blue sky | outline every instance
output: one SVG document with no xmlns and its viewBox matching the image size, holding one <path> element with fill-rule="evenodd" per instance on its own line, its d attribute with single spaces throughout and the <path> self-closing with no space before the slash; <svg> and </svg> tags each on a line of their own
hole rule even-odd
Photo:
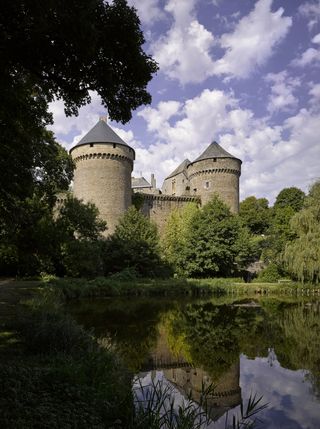
<svg viewBox="0 0 320 429">
<path fill-rule="evenodd" d="M 283 187 L 297 186 L 305 191 L 320 175 L 320 0 L 127 0 L 137 9 L 145 36 L 145 51 L 158 61 L 160 69 L 148 87 L 153 99 L 152 104 L 138 109 L 128 124 L 109 123 L 120 136 L 136 150 L 135 176 L 142 175 L 148 179 L 153 172 L 160 188 L 164 179 L 186 158 L 193 160 L 214 140 L 243 161 L 240 183 L 241 199 L 251 195 L 269 198 L 270 204 Z M 61 143 L 69 149 L 105 114 L 97 94 L 92 93 L 92 103 L 80 109 L 79 117 L 65 118 L 62 101 L 53 102 L 50 107 L 54 117 L 53 130 Z"/>
</svg>

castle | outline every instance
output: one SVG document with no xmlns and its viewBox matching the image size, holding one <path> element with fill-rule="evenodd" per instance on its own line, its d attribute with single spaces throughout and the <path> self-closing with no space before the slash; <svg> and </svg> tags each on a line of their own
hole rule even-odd
<svg viewBox="0 0 320 429">
<path fill-rule="evenodd" d="M 73 192 L 74 196 L 86 202 L 93 202 L 99 210 L 100 217 L 107 222 L 106 236 L 113 232 L 120 218 L 131 205 L 133 192 L 139 192 L 143 197 L 142 212 L 156 223 L 161 233 L 170 214 L 173 209 L 182 207 L 187 203 L 193 201 L 200 205 L 205 205 L 215 193 L 230 207 L 231 211 L 237 213 L 239 209 L 239 179 L 241 172 L 241 160 L 228 153 L 216 142 L 211 143 L 203 153 L 192 162 L 186 159 L 170 174 L 165 179 L 161 190 L 157 189 L 154 174 L 150 183 L 143 178 L 131 178 L 135 156 L 135 151 L 120 138 L 102 118 L 96 125 L 70 150 L 75 166 Z"/>
</svg>

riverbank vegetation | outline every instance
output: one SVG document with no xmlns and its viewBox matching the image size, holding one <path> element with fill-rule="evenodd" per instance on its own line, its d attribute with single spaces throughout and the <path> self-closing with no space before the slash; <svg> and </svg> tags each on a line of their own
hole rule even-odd
<svg viewBox="0 0 320 429">
<path fill-rule="evenodd" d="M 232 214 L 228 208 L 217 196 L 201 209 L 191 203 L 180 210 L 173 211 L 168 219 L 164 233 L 160 238 L 155 225 L 133 206 L 122 217 L 114 233 L 107 238 L 103 238 L 102 233 L 108 225 L 100 220 L 96 207 L 90 203 L 85 204 L 70 195 L 54 214 L 48 205 L 44 210 L 37 198 L 29 200 L 30 218 L 26 219 L 25 227 L 13 238 L 4 237 L 0 245 L 0 269 L 3 274 L 23 276 L 51 276 L 92 279 L 106 277 L 113 281 L 128 280 L 139 286 L 139 279 L 181 278 L 181 285 L 184 278 L 243 278 L 262 283 L 284 281 L 296 281 L 318 284 L 320 276 L 320 225 L 320 182 L 315 182 L 307 196 L 294 187 L 281 191 L 273 207 L 269 209 L 265 200 L 250 197 L 241 203 L 239 216 Z M 258 261 L 258 275 L 253 272 Z"/>
</svg>

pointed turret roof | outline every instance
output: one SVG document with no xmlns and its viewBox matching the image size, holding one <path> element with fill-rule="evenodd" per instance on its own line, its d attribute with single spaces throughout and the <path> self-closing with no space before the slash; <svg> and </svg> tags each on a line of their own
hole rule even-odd
<svg viewBox="0 0 320 429">
<path fill-rule="evenodd" d="M 100 119 L 92 129 L 74 146 L 71 150 L 78 146 L 91 143 L 114 143 L 123 145 L 128 146 L 112 129 L 106 122 L 104 119 Z"/>
<path fill-rule="evenodd" d="M 222 148 L 217 142 L 213 141 L 198 158 L 194 161 L 192 162 L 195 162 L 206 159 L 217 158 L 229 158 L 238 159 Z"/>
<path fill-rule="evenodd" d="M 170 178 L 178 174 L 184 172 L 182 171 L 186 170 L 187 166 L 191 163 L 189 159 L 185 159 L 171 174 L 166 177 L 166 179 Z"/>
</svg>

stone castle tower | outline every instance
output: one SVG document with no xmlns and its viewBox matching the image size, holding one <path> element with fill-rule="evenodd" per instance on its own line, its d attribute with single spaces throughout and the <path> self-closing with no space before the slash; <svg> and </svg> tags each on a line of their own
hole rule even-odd
<svg viewBox="0 0 320 429">
<path fill-rule="evenodd" d="M 191 162 L 187 159 L 185 160 L 165 179 L 162 190 L 164 194 L 177 196 L 190 195 L 198 195 L 201 199 L 201 205 L 205 204 L 212 198 L 215 193 L 228 205 L 233 213 L 238 213 L 239 209 L 239 179 L 241 172 L 241 161 L 226 151 L 217 143 L 213 141 L 207 148 L 195 161 Z"/>
<path fill-rule="evenodd" d="M 144 201 L 140 211 L 157 224 L 161 234 L 164 229 L 166 221 L 173 209 L 182 207 L 191 201 L 204 206 L 216 193 L 229 206 L 232 212 L 237 213 L 239 209 L 239 179 L 241 172 L 241 160 L 235 157 L 226 151 L 216 142 L 211 143 L 203 153 L 192 162 L 186 159 L 164 180 L 162 191 L 155 188 L 155 180 L 153 175 L 150 185 L 144 178 L 131 178 L 135 156 L 135 151 L 124 142 L 110 127 L 104 120 L 100 119 L 98 123 L 69 151 L 75 163 L 74 182 L 73 192 L 75 197 L 84 201 L 94 203 L 99 210 L 100 217 L 107 222 L 107 230 L 104 235 L 112 234 L 119 220 L 132 203 L 132 192 L 138 192 L 143 195 Z"/>
<path fill-rule="evenodd" d="M 81 199 L 85 202 L 91 202 L 95 204 L 99 210 L 100 216 L 102 219 L 107 221 L 107 235 L 113 232 L 120 218 L 132 203 L 131 178 L 135 156 L 135 151 L 124 142 L 107 124 L 104 119 L 100 119 L 98 123 L 81 139 L 79 143 L 70 150 L 70 153 L 76 166 L 74 174 L 74 180 L 73 193 L 76 198 Z"/>
</svg>

